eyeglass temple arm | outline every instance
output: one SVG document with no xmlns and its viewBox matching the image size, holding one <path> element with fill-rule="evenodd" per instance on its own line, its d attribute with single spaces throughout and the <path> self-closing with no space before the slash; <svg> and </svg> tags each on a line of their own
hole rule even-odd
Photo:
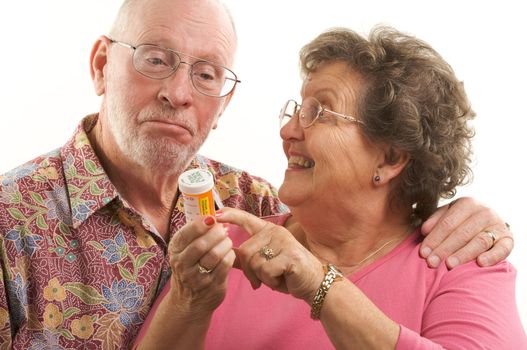
<svg viewBox="0 0 527 350">
<path fill-rule="evenodd" d="M 342 114 L 329 110 L 324 109 L 324 112 L 328 112 L 329 113 L 340 117 L 351 122 L 359 123 L 360 124 L 365 124 L 360 120 L 351 116 L 349 116 Z"/>
<path fill-rule="evenodd" d="M 225 79 L 230 80 L 232 80 L 236 82 L 237 83 L 241 83 L 241 80 L 237 79 L 233 79 L 233 78 L 226 77 Z"/>
<path fill-rule="evenodd" d="M 111 39 L 113 38 L 108 38 L 112 44 L 113 43 L 123 46 L 124 47 L 126 47 L 134 50 L 137 48 L 134 46 L 117 40 Z"/>
</svg>

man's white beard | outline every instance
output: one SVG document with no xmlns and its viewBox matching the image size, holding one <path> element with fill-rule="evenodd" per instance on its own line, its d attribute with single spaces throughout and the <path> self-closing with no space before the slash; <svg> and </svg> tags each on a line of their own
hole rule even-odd
<svg viewBox="0 0 527 350">
<path fill-rule="evenodd" d="M 168 141 L 162 138 L 157 139 L 139 134 L 139 128 L 136 124 L 138 120 L 144 120 L 148 120 L 148 116 L 140 115 L 137 120 L 130 120 L 131 117 L 120 107 L 127 104 L 114 103 L 115 98 L 107 98 L 107 111 L 108 125 L 118 147 L 125 157 L 129 160 L 143 167 L 158 171 L 163 171 L 167 175 L 178 173 L 184 171 L 189 162 L 195 155 L 207 137 L 209 130 L 197 130 L 196 126 L 188 125 L 194 132 L 194 138 L 191 144 L 184 145 Z M 174 110 L 166 111 L 166 113 L 174 114 Z"/>
</svg>

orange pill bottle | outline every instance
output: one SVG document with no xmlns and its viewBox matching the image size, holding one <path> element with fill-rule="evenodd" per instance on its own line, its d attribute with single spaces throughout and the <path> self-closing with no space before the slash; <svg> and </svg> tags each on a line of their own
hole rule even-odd
<svg viewBox="0 0 527 350">
<path fill-rule="evenodd" d="M 184 210 L 187 222 L 191 222 L 200 216 L 213 215 L 215 214 L 214 196 L 213 197 L 214 180 L 213 176 L 208 170 L 200 169 L 191 169 L 181 174 L 178 180 L 179 189 L 183 197 L 184 203 Z"/>
</svg>

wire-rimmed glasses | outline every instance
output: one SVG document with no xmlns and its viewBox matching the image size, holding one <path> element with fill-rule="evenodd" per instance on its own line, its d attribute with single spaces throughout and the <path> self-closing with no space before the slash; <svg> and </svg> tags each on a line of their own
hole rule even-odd
<svg viewBox="0 0 527 350">
<path fill-rule="evenodd" d="M 326 113 L 343 119 L 353 123 L 364 124 L 362 121 L 354 117 L 338 113 L 322 107 L 321 103 L 315 97 L 307 97 L 300 106 L 295 100 L 290 99 L 286 102 L 279 115 L 280 123 L 280 128 L 283 128 L 298 112 L 300 125 L 304 128 L 307 128 L 311 126 L 318 120 L 326 120 L 327 118 Z"/>
<path fill-rule="evenodd" d="M 153 44 L 141 44 L 136 46 L 109 38 L 110 41 L 133 50 L 132 62 L 134 67 L 137 72 L 149 78 L 161 80 L 169 77 L 178 69 L 181 64 L 185 64 L 189 66 L 189 77 L 195 89 L 202 94 L 214 97 L 223 97 L 232 92 L 236 84 L 240 82 L 234 72 L 227 68 L 221 65 Z M 191 63 L 182 60 L 181 56 L 185 56 L 190 58 L 195 61 Z"/>
</svg>

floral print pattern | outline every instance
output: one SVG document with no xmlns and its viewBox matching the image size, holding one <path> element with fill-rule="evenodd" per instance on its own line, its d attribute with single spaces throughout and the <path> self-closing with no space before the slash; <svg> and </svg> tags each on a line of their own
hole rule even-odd
<svg viewBox="0 0 527 350">
<path fill-rule="evenodd" d="M 0 177 L 0 350 L 14 348 L 35 349 L 116 349 L 129 347 L 158 293 L 171 274 L 166 253 L 167 243 L 159 236 L 148 220 L 135 211 L 121 198 L 105 173 L 88 140 L 87 131 L 97 122 L 97 115 L 92 115 L 84 119 L 71 139 L 61 148 L 41 156 L 5 174 Z M 251 176 L 245 172 L 197 155 L 189 168 L 208 168 L 215 176 L 217 190 L 225 206 L 237 207 L 261 216 L 286 212 L 287 208 L 278 201 L 276 190 L 263 179 Z M 169 223 L 172 234 L 186 223 L 179 198 Z"/>
</svg>

